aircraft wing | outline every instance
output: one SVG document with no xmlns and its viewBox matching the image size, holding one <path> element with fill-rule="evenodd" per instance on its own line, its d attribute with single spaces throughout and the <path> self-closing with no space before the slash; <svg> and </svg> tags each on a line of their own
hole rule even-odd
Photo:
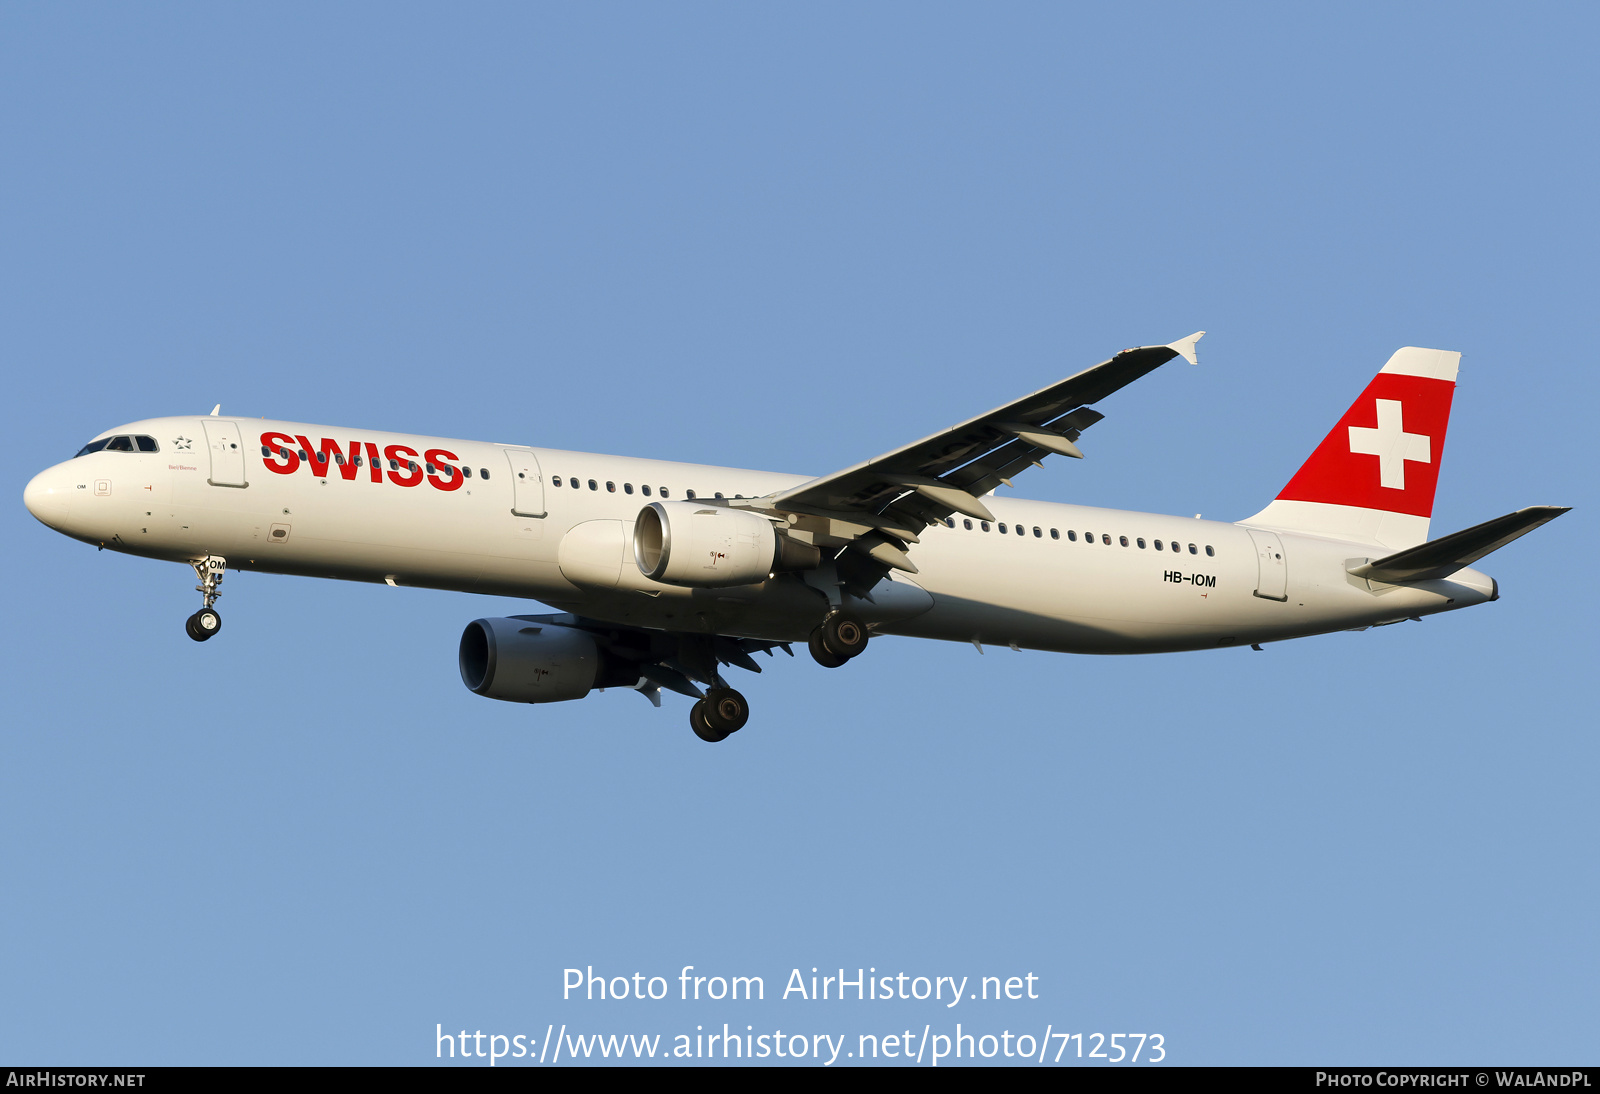
<svg viewBox="0 0 1600 1094">
<path fill-rule="evenodd" d="M 1171 344 L 1127 349 L 1089 369 L 940 432 L 851 467 L 744 505 L 788 516 L 791 536 L 821 547 L 847 547 L 876 561 L 877 569 L 840 575 L 854 588 L 870 588 L 889 567 L 916 573 L 907 552 L 921 530 L 956 513 L 990 521 L 994 518 L 980 498 L 1051 453 L 1083 458 L 1075 443 L 1083 431 L 1104 416 L 1088 407 L 1177 356 L 1197 364 L 1195 346 L 1203 330 Z"/>
<path fill-rule="evenodd" d="M 659 707 L 661 690 L 673 691 L 695 699 L 706 698 L 699 685 L 710 687 L 728 687 L 720 668 L 729 664 L 758 674 L 763 670 L 751 655 L 758 652 L 773 656 L 773 649 L 781 649 L 791 657 L 795 656 L 789 643 L 719 635 L 668 632 L 604 622 L 568 613 L 537 615 L 522 615 L 510 617 L 534 625 L 551 625 L 585 631 L 592 635 L 614 661 L 636 667 L 637 682 L 629 685 Z"/>
</svg>

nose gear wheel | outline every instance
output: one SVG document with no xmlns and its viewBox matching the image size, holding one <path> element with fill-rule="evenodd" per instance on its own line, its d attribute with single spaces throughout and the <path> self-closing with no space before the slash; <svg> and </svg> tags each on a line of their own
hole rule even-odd
<svg viewBox="0 0 1600 1094">
<path fill-rule="evenodd" d="M 208 640 L 220 631 L 221 623 L 220 615 L 212 608 L 203 608 L 187 619 L 185 623 L 186 632 L 190 638 L 198 642 L 202 642 Z"/>
</svg>

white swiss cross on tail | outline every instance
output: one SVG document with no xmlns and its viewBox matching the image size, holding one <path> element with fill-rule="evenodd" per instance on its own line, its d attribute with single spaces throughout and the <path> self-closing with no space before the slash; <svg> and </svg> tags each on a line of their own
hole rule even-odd
<svg viewBox="0 0 1600 1094">
<path fill-rule="evenodd" d="M 1271 504 L 1244 523 L 1368 543 L 1399 549 L 1426 542 L 1460 355 L 1454 352 L 1406 347 L 1395 353 Z"/>
<path fill-rule="evenodd" d="M 1381 486 L 1388 489 L 1405 490 L 1405 460 L 1431 464 L 1431 445 L 1429 435 L 1404 432 L 1403 424 L 1403 403 L 1397 400 L 1376 399 L 1377 428 L 1348 427 L 1350 453 L 1374 455 L 1379 458 Z"/>
</svg>

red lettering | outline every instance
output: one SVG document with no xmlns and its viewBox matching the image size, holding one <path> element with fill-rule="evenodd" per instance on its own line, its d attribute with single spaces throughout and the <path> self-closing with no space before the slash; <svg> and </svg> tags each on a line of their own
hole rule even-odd
<svg viewBox="0 0 1600 1094">
<path fill-rule="evenodd" d="M 358 473 L 361 447 L 361 442 L 352 440 L 349 444 L 349 450 L 340 466 L 341 472 L 345 480 L 354 481 Z"/>
<path fill-rule="evenodd" d="M 435 488 L 445 491 L 453 491 L 461 487 L 465 479 L 459 469 L 446 461 L 455 461 L 460 458 L 447 450 L 433 449 L 427 451 L 425 455 L 426 462 L 436 465 L 439 473 L 428 475 L 429 481 Z"/>
<path fill-rule="evenodd" d="M 383 450 L 387 459 L 398 462 L 402 470 L 391 469 L 388 473 L 389 480 L 397 485 L 409 487 L 420 485 L 424 477 L 420 465 L 414 470 L 408 469 L 419 455 L 414 449 L 403 445 L 389 445 Z"/>
<path fill-rule="evenodd" d="M 279 474 L 291 474 L 298 469 L 301 461 L 295 451 L 287 447 L 296 443 L 297 438 L 280 432 L 267 432 L 262 434 L 260 439 L 262 446 L 268 449 L 270 454 L 263 457 L 263 461 L 267 469 Z M 284 459 L 285 463 L 277 463 L 278 459 Z"/>
<path fill-rule="evenodd" d="M 371 481 L 375 483 L 382 483 L 384 478 L 382 467 L 382 458 L 378 448 L 373 442 L 366 442 L 365 446 L 367 451 L 371 475 Z"/>
<path fill-rule="evenodd" d="M 323 478 L 327 476 L 327 471 L 331 456 L 325 449 L 320 452 L 304 435 L 295 437 L 301 448 L 306 454 L 306 462 L 316 477 Z M 325 445 L 331 442 L 324 441 Z"/>
<path fill-rule="evenodd" d="M 301 435 L 296 438 L 308 455 L 307 462 L 317 477 L 322 478 L 328 477 L 329 465 L 332 461 L 346 481 L 353 481 L 358 470 L 353 458 L 360 452 L 360 442 L 350 442 L 350 459 L 334 458 L 343 454 L 337 442 L 324 438 L 319 446 L 313 446 L 305 436 Z"/>
</svg>

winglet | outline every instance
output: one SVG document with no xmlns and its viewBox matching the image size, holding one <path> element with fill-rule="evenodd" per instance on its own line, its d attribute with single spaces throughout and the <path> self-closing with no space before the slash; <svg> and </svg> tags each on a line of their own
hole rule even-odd
<svg viewBox="0 0 1600 1094">
<path fill-rule="evenodd" d="M 1172 349 L 1175 353 L 1182 357 L 1192 365 L 1198 365 L 1196 344 L 1206 331 L 1197 331 L 1189 336 L 1169 344 L 1166 348 Z"/>
<path fill-rule="evenodd" d="M 217 404 L 210 413 L 209 417 L 210 416 L 219 416 L 220 412 L 220 404 Z"/>
</svg>

